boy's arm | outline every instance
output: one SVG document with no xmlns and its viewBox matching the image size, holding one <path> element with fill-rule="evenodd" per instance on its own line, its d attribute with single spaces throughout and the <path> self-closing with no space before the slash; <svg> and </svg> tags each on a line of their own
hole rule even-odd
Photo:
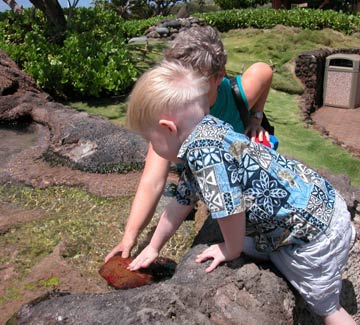
<svg viewBox="0 0 360 325">
<path fill-rule="evenodd" d="M 266 100 L 271 86 L 272 78 L 273 73 L 271 67 L 267 64 L 263 62 L 257 62 L 252 65 L 243 73 L 242 78 L 242 86 L 246 96 L 249 105 L 249 109 L 253 112 L 263 112 Z M 264 134 L 269 142 L 269 135 L 261 126 L 261 120 L 252 117 L 250 120 L 250 124 L 246 130 L 245 134 L 249 134 L 253 140 L 258 134 L 260 141 L 262 141 Z"/>
<path fill-rule="evenodd" d="M 135 259 L 128 267 L 129 270 L 134 271 L 139 269 L 148 267 L 158 256 L 161 249 L 168 240 L 176 231 L 186 217 L 191 211 L 194 205 L 185 206 L 180 204 L 174 198 L 166 207 L 161 216 L 159 222 L 155 231 L 149 244 Z"/>
<path fill-rule="evenodd" d="M 213 260 L 211 264 L 205 271 L 210 272 L 216 268 L 219 264 L 223 262 L 232 260 L 240 256 L 241 252 L 242 252 L 245 235 L 246 220 L 245 211 L 241 213 L 235 214 L 230 216 L 218 219 L 218 222 L 224 239 L 224 243 L 215 244 L 210 246 L 197 256 L 196 261 L 199 263 L 207 260 L 212 258 Z"/>
<path fill-rule="evenodd" d="M 170 163 L 166 160 L 156 154 L 150 143 L 149 146 L 144 170 L 134 199 L 132 205 L 129 217 L 126 225 L 124 234 L 121 240 L 110 252 L 105 258 L 105 263 L 114 255 L 120 251 L 124 258 L 128 257 L 139 233 L 150 221 L 163 191 L 168 173 Z"/>
</svg>

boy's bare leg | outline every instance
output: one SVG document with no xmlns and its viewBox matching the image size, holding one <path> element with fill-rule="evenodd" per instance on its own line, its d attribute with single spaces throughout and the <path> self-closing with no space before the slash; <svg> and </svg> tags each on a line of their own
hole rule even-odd
<svg viewBox="0 0 360 325">
<path fill-rule="evenodd" d="M 341 307 L 341 308 L 330 315 L 323 318 L 325 325 L 356 325 L 356 323 L 351 316 L 352 315 L 349 315 L 345 309 Z"/>
</svg>

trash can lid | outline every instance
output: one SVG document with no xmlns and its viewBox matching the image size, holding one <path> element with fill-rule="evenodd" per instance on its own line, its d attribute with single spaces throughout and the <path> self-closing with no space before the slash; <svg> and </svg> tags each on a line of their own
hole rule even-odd
<svg viewBox="0 0 360 325">
<path fill-rule="evenodd" d="M 360 55 L 358 54 L 351 54 L 341 53 L 337 53 L 335 54 L 334 54 L 327 56 L 327 59 L 335 59 L 337 58 L 351 60 L 356 61 L 360 60 Z"/>
<path fill-rule="evenodd" d="M 357 72 L 359 71 L 360 61 L 360 55 L 356 54 L 355 54 L 336 53 L 338 54 L 329 55 L 326 59 L 326 65 L 330 67 L 335 67 L 333 66 L 340 67 L 349 68 L 353 68 L 352 70 L 353 72 Z"/>
</svg>

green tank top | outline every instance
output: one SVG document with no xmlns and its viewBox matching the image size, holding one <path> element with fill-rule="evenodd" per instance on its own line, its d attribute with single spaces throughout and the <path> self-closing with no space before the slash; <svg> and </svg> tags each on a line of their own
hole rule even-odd
<svg viewBox="0 0 360 325">
<path fill-rule="evenodd" d="M 225 77 L 222 81 L 218 89 L 217 98 L 215 104 L 210 108 L 210 113 L 214 116 L 230 124 L 234 127 L 235 131 L 239 133 L 244 133 L 244 125 L 242 121 L 235 101 L 232 93 L 231 84 L 229 79 Z M 240 74 L 236 78 L 239 88 L 240 92 L 248 109 L 248 102 L 243 89 Z M 183 164 L 176 164 L 178 170 L 181 171 L 183 168 Z"/>
<path fill-rule="evenodd" d="M 230 80 L 224 77 L 218 89 L 217 99 L 214 105 L 211 107 L 210 112 L 212 115 L 224 121 L 230 123 L 234 127 L 235 131 L 240 133 L 244 133 L 244 125 L 242 121 L 233 96 L 231 88 Z M 248 103 L 243 89 L 240 74 L 236 78 L 239 88 L 240 92 L 247 107 L 248 107 Z"/>
</svg>

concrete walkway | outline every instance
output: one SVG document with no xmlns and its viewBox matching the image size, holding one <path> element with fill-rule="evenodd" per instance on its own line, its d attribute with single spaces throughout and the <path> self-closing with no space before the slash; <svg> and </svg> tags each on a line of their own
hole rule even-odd
<svg viewBox="0 0 360 325">
<path fill-rule="evenodd" d="M 352 109 L 329 107 L 322 107 L 311 116 L 317 127 L 327 132 L 329 137 L 334 140 L 355 156 L 360 159 L 360 108 Z"/>
</svg>

